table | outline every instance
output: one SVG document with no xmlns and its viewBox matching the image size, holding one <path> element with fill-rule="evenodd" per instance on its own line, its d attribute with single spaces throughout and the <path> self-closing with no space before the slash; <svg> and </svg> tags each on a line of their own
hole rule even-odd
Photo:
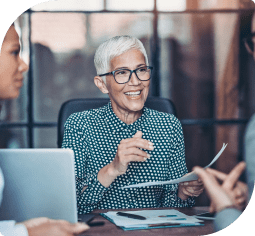
<svg viewBox="0 0 255 236">
<path fill-rule="evenodd" d="M 114 224 L 109 221 L 100 215 L 98 213 L 103 213 L 109 211 L 109 209 L 105 210 L 94 210 L 92 213 L 96 215 L 92 222 L 98 222 L 102 221 L 106 223 L 102 226 L 92 227 L 82 235 L 91 236 L 130 236 L 144 236 L 142 235 L 151 236 L 159 236 L 172 235 L 177 236 L 181 235 L 190 236 L 207 235 L 215 232 L 213 226 L 213 220 L 204 220 L 204 226 L 188 227 L 163 228 L 158 229 L 140 230 L 125 231 L 119 228 Z M 128 209 L 129 211 L 134 210 L 162 209 L 175 209 L 188 215 L 193 215 L 208 211 L 209 207 L 195 207 L 191 208 L 157 208 L 135 209 Z M 113 211 L 121 211 L 119 210 L 110 210 Z"/>
</svg>

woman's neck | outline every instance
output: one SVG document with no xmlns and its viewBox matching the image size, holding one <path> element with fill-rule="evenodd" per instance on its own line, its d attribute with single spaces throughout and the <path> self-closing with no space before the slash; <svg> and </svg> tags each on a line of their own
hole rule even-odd
<svg viewBox="0 0 255 236">
<path fill-rule="evenodd" d="M 138 111 L 131 112 L 122 110 L 123 109 L 120 109 L 116 106 L 114 106 L 112 107 L 113 111 L 120 120 L 127 124 L 131 124 L 135 122 L 136 120 L 140 118 L 142 114 L 142 110 Z"/>
</svg>

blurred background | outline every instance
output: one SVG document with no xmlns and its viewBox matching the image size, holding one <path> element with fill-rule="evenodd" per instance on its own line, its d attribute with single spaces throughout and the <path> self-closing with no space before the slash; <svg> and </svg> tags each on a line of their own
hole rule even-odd
<svg viewBox="0 0 255 236">
<path fill-rule="evenodd" d="M 186 150 L 186 159 L 189 172 L 194 165 L 206 166 L 220 149 L 223 143 L 228 143 L 228 147 L 213 167 L 227 173 L 240 161 L 243 160 L 243 138 L 246 125 L 248 120 L 255 111 L 255 66 L 251 56 L 246 52 L 242 39 L 250 33 L 250 23 L 255 4 L 250 0 L 180 0 L 176 1 L 156 0 L 59 0 L 46 2 L 35 6 L 22 14 L 17 20 L 20 29 L 22 46 L 22 55 L 29 64 L 30 69 L 26 75 L 26 81 L 18 100 L 5 102 L 1 115 L 0 132 L 0 139 L 1 148 L 57 148 L 57 124 L 58 114 L 61 104 L 70 99 L 77 98 L 105 97 L 94 84 L 93 80 L 96 73 L 93 60 L 95 51 L 102 42 L 116 35 L 131 35 L 137 37 L 143 42 L 148 54 L 150 63 L 154 68 L 153 77 L 151 81 L 150 96 L 158 96 L 171 99 L 177 108 L 177 117 L 182 121 Z M 200 205 L 209 203 L 204 195 L 198 201 Z"/>
</svg>

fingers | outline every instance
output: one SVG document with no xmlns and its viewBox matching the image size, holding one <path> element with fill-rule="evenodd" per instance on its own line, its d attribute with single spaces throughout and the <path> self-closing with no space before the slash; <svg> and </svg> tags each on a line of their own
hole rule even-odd
<svg viewBox="0 0 255 236">
<path fill-rule="evenodd" d="M 188 186 L 195 186 L 193 187 L 199 186 L 203 186 L 203 184 L 202 180 L 198 179 L 200 180 L 188 181 L 180 183 L 185 186 L 185 185 Z"/>
<path fill-rule="evenodd" d="M 142 161 L 146 160 L 143 158 L 150 158 L 150 155 L 148 154 L 144 151 L 140 149 L 133 146 L 132 146 L 128 148 L 127 149 L 126 145 L 119 145 L 118 150 L 118 152 L 117 152 L 120 159 L 122 161 L 126 163 L 129 163 L 131 161 Z"/>
<path fill-rule="evenodd" d="M 184 187 L 189 194 L 189 196 L 196 196 L 196 197 L 200 195 L 203 192 L 204 188 L 203 182 L 200 180 L 195 180 L 193 181 L 189 181 L 181 183 L 179 184 L 182 185 Z"/>
<path fill-rule="evenodd" d="M 233 191 L 235 195 L 237 198 L 243 196 L 247 196 L 248 198 L 248 188 L 246 184 L 240 181 L 238 181 L 236 185 L 236 186 Z"/>
<path fill-rule="evenodd" d="M 153 143 L 147 140 L 139 138 L 132 138 L 130 139 L 126 139 L 121 141 L 120 145 L 126 146 L 124 147 L 127 148 L 134 147 L 148 150 L 153 150 L 154 148 Z"/>
<path fill-rule="evenodd" d="M 72 225 L 71 226 L 70 232 L 76 235 L 77 234 L 79 234 L 89 229 L 89 226 L 87 224 L 81 223 L 77 223 Z"/>
<path fill-rule="evenodd" d="M 46 223 L 50 221 L 50 219 L 45 217 L 38 217 L 40 218 L 35 218 L 22 222 L 26 227 L 35 227 L 42 224 Z"/>
<path fill-rule="evenodd" d="M 233 188 L 237 182 L 240 176 L 244 170 L 245 170 L 246 166 L 245 162 L 240 162 L 239 164 L 234 167 L 232 171 L 228 174 L 223 184 L 222 185 L 223 188 L 228 189 L 233 189 Z"/>
<path fill-rule="evenodd" d="M 248 202 L 248 188 L 246 184 L 241 182 L 242 181 L 238 181 L 236 186 L 235 187 L 232 191 L 233 196 L 236 207 L 238 207 L 238 209 L 243 210 L 247 204 Z"/>
<path fill-rule="evenodd" d="M 51 220 L 51 224 L 55 226 L 56 227 L 60 228 L 63 233 L 71 233 L 69 234 L 73 235 L 79 234 L 89 229 L 89 226 L 87 224 L 81 223 L 77 223 L 73 224 L 65 220 Z M 62 234 L 64 235 L 66 234 Z"/>
<path fill-rule="evenodd" d="M 210 196 L 214 196 L 215 194 L 215 190 L 220 187 L 220 186 L 213 176 L 206 172 L 207 171 L 200 167 L 194 167 L 193 169 L 196 174 L 201 178 L 207 191 Z"/>
<path fill-rule="evenodd" d="M 218 211 L 228 206 L 230 206 L 234 203 L 230 195 L 226 193 L 226 191 L 220 186 L 215 177 L 201 167 L 194 167 L 193 169 L 198 176 L 202 179 L 206 190 L 214 206 L 216 211 Z M 210 210 L 214 210 L 212 206 Z"/>
<path fill-rule="evenodd" d="M 118 148 L 117 154 L 120 159 L 121 162 L 126 165 L 127 164 L 132 161 L 146 161 L 148 157 L 150 159 L 150 155 L 145 152 L 146 151 L 140 149 L 152 150 L 154 149 L 153 145 L 154 144 L 149 141 L 141 138 L 142 137 L 142 133 L 141 131 L 137 131 L 137 133 L 132 137 L 134 138 L 126 139 L 122 140 L 119 145 Z"/>
<path fill-rule="evenodd" d="M 143 133 L 141 131 L 137 131 L 135 135 L 134 134 L 133 138 L 142 138 Z"/>
<path fill-rule="evenodd" d="M 124 145 L 125 147 L 126 148 L 135 147 L 143 149 L 152 150 L 154 149 L 153 143 L 147 140 L 143 139 L 142 138 L 142 133 L 141 131 L 137 131 L 137 132 L 132 138 L 124 139 L 120 142 L 120 145 Z"/>
<path fill-rule="evenodd" d="M 205 170 L 208 172 L 218 179 L 222 181 L 224 181 L 226 179 L 227 175 L 227 174 L 224 173 L 214 169 L 208 168 Z"/>
<path fill-rule="evenodd" d="M 213 202 L 211 202 L 211 204 L 209 208 L 209 212 L 212 213 L 216 211 L 216 210 L 215 206 Z"/>
<path fill-rule="evenodd" d="M 224 180 L 226 179 L 228 175 L 224 173 L 214 169 L 209 168 L 205 169 L 211 174 L 218 179 L 222 181 L 226 181 Z M 245 162 L 240 162 L 231 172 L 235 170 L 237 167 L 237 170 L 241 171 L 240 175 L 238 176 L 240 176 L 243 171 L 245 168 Z"/>
<path fill-rule="evenodd" d="M 203 182 L 200 180 L 196 180 L 194 181 L 190 181 L 184 182 L 179 184 L 179 191 L 183 192 L 182 193 L 182 195 L 184 194 L 186 196 L 198 197 L 203 191 L 204 189 Z"/>
<path fill-rule="evenodd" d="M 116 175 L 121 175 L 125 173 L 130 162 L 134 161 L 143 162 L 150 158 L 150 155 L 145 152 L 144 150 L 152 150 L 154 149 L 153 145 L 154 144 L 149 141 L 144 139 L 142 139 L 142 133 L 141 131 L 137 131 L 135 135 L 131 138 L 127 139 L 123 139 L 118 146 L 118 148 L 114 159 L 111 164 L 114 172 L 118 174 Z"/>
<path fill-rule="evenodd" d="M 130 148 L 126 150 L 124 155 L 125 159 L 127 162 L 134 161 L 146 161 L 149 157 L 150 159 L 150 155 L 146 153 L 147 152 L 141 150 L 137 148 Z"/>
<path fill-rule="evenodd" d="M 191 187 L 186 187 L 188 188 L 184 188 L 184 191 L 186 195 L 191 196 L 198 197 L 203 191 L 203 189 L 201 189 L 195 190 L 195 189 Z"/>
</svg>

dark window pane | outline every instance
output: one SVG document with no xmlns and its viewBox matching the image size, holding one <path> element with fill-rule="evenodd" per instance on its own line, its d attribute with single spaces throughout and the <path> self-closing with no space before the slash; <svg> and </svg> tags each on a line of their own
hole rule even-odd
<svg viewBox="0 0 255 236">
<path fill-rule="evenodd" d="M 28 148 L 27 131 L 27 129 L 25 128 L 1 128 L 0 126 L 0 148 Z"/>
</svg>

